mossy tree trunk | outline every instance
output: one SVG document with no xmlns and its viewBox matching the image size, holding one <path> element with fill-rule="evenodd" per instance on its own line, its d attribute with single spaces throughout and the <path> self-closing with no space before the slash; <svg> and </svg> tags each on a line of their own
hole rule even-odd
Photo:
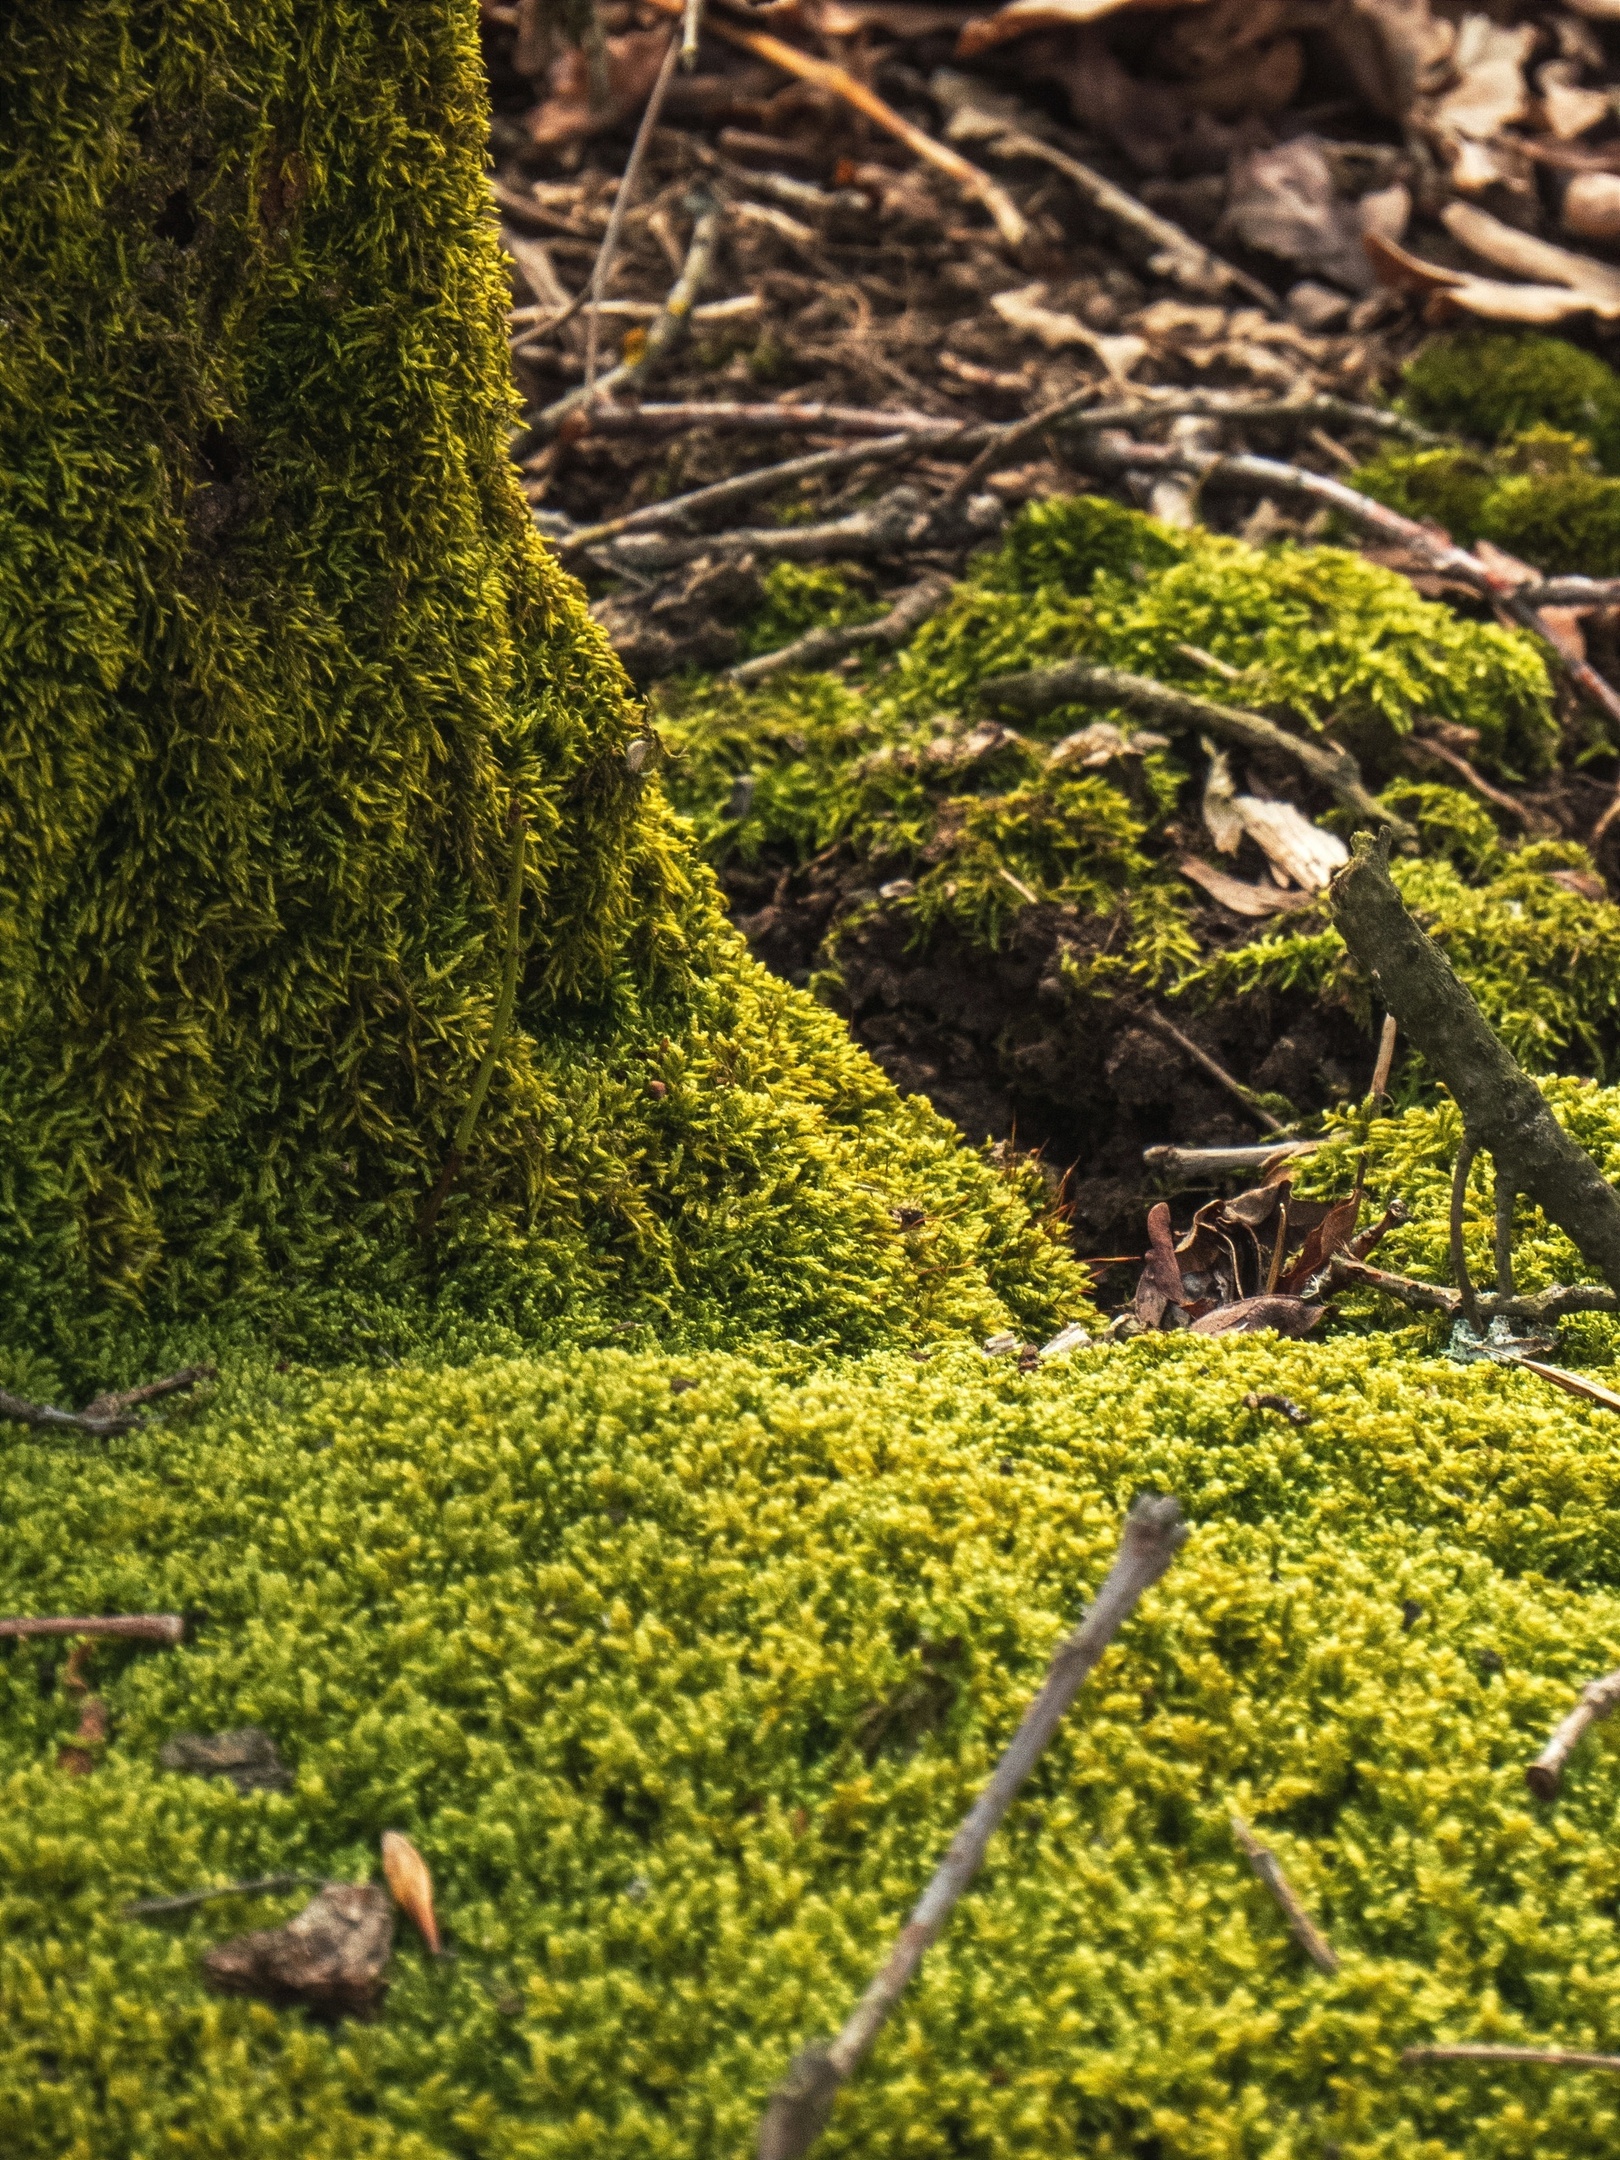
<svg viewBox="0 0 1620 2160">
<path fill-rule="evenodd" d="M 219 7 L 210 0 L 25 0 L 0 33 L 10 179 L 0 206 L 7 269 L 0 346 L 5 482 L 0 567 L 0 1057 L 4 1066 L 6 1205 L 59 1249 L 54 1266 L 137 1291 L 178 1237 L 228 1245 L 274 1185 L 343 1206 L 422 1202 L 483 1047 L 500 962 L 494 939 L 514 800 L 529 828 L 527 997 L 595 998 L 655 907 L 659 875 L 623 751 L 632 723 L 614 666 L 530 532 L 508 468 L 502 272 L 485 206 L 483 98 L 472 7 L 433 0 Z"/>
</svg>

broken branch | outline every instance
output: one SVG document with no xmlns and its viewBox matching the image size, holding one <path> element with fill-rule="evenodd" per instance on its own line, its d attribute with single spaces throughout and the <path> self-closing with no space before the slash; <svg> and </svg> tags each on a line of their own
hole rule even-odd
<svg viewBox="0 0 1620 2160">
<path fill-rule="evenodd" d="M 1526 1783 L 1537 1798 L 1549 1802 L 1558 1794 L 1565 1766 L 1578 1743 L 1592 1724 L 1607 1719 L 1620 1703 L 1620 1671 L 1587 1683 L 1571 1713 L 1557 1726 L 1540 1755 L 1525 1770 Z"/>
<path fill-rule="evenodd" d="M 1538 1330 L 1572 1313 L 1620 1313 L 1620 1298 L 1613 1289 L 1597 1284 L 1553 1285 L 1541 1291 L 1508 1296 L 1476 1293 L 1478 1309 L 1486 1323 L 1497 1317 Z M 1437 1312 L 1454 1319 L 1462 1308 L 1457 1290 L 1382 1270 L 1342 1252 L 1330 1261 L 1330 1281 L 1333 1288 L 1365 1288 L 1380 1292 L 1417 1309 Z"/>
<path fill-rule="evenodd" d="M 0 1417 L 39 1427 L 74 1431 L 97 1437 L 117 1436 L 128 1432 L 140 1421 L 131 1413 L 149 1402 L 192 1387 L 215 1375 L 215 1367 L 204 1363 L 129 1390 L 103 1393 L 78 1412 L 68 1412 L 49 1405 L 40 1405 L 0 1389 Z"/>
<path fill-rule="evenodd" d="M 1272 1851 L 1258 1840 L 1249 1826 L 1235 1811 L 1231 1818 L 1234 1837 L 1251 1864 L 1254 1872 L 1270 1893 L 1283 1914 L 1290 1933 L 1317 1969 L 1330 1976 L 1339 1971 L 1339 1958 L 1304 1909 Z M 1274 1403 L 1279 1398 L 1263 1398 Z"/>
<path fill-rule="evenodd" d="M 184 1640 L 185 1624 L 183 1616 L 172 1614 L 149 1614 L 145 1615 L 0 1618 L 0 1638 L 90 1636 L 148 1641 L 172 1647 Z"/>
<path fill-rule="evenodd" d="M 1340 745 L 1310 742 L 1256 713 L 1215 703 L 1123 671 L 1072 661 L 1009 676 L 990 678 L 978 687 L 981 701 L 1010 705 L 1023 712 L 1042 712 L 1071 701 L 1117 706 L 1146 713 L 1168 727 L 1202 730 L 1251 749 L 1284 755 L 1330 791 L 1346 807 L 1368 823 L 1386 826 L 1401 840 L 1416 839 L 1415 828 L 1380 805 L 1363 783 L 1357 759 Z"/>
<path fill-rule="evenodd" d="M 1233 1174 L 1265 1176 L 1275 1166 L 1292 1157 L 1313 1152 L 1320 1143 L 1308 1140 L 1232 1147 L 1186 1147 L 1168 1144 L 1145 1148 L 1142 1159 L 1145 1166 L 1165 1177 L 1191 1183 Z"/>
<path fill-rule="evenodd" d="M 1491 1151 L 1498 1171 L 1568 1234 L 1588 1264 L 1612 1286 L 1620 1289 L 1620 1200 L 1592 1160 L 1556 1122 L 1539 1091 L 1489 1026 L 1441 950 L 1410 916 L 1389 874 L 1387 838 L 1358 839 L 1355 854 L 1327 888 L 1331 912 L 1348 949 L 1372 981 L 1416 1049 L 1457 1103 L 1470 1141 Z"/>
<path fill-rule="evenodd" d="M 1281 1133 L 1284 1129 L 1281 1122 L 1262 1106 L 1254 1094 L 1151 1005 L 1143 1005 L 1138 1016 L 1150 1029 L 1178 1049 L 1243 1106 L 1265 1130 Z"/>
<path fill-rule="evenodd" d="M 1514 2063 L 1556 2068 L 1620 2070 L 1620 2056 L 1556 2049 L 1538 2049 L 1507 2044 L 1461 2044 L 1418 2046 L 1403 2050 L 1402 2061 L 1407 2064 L 1434 2062 Z"/>
<path fill-rule="evenodd" d="M 1131 1506 L 1115 1561 L 1084 1622 L 1056 1649 L 1045 1681 L 980 1795 L 960 1826 L 943 1861 L 914 1908 L 891 1953 L 834 2041 L 804 2048 L 769 2101 L 759 2134 L 758 2160 L 799 2160 L 822 2132 L 838 2092 L 869 2048 L 981 1863 L 988 1845 L 1082 1685 L 1144 1592 L 1161 1578 L 1189 1533 L 1174 1498 L 1143 1498 Z"/>
<path fill-rule="evenodd" d="M 815 628 L 785 647 L 739 664 L 727 671 L 727 679 L 744 686 L 789 669 L 813 670 L 865 645 L 896 646 L 905 640 L 919 625 L 942 606 L 954 588 L 946 576 L 931 574 L 898 595 L 887 614 L 872 622 L 835 629 Z"/>
</svg>

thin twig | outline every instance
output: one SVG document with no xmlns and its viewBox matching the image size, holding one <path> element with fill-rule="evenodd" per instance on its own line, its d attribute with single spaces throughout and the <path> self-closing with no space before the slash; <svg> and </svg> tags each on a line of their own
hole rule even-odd
<svg viewBox="0 0 1620 2160">
<path fill-rule="evenodd" d="M 1256 750 L 1289 757 L 1365 822 L 1390 828 L 1402 841 L 1416 838 L 1415 828 L 1380 804 L 1364 785 L 1357 759 L 1339 744 L 1312 742 L 1255 713 L 1200 698 L 1137 675 L 1076 661 L 985 680 L 978 689 L 979 700 L 1037 713 L 1071 701 L 1115 705 L 1144 712 L 1166 725 L 1208 732 Z"/>
<path fill-rule="evenodd" d="M 1465 1137 L 1460 1144 L 1454 1169 L 1449 1210 L 1449 1254 L 1454 1283 L 1458 1292 L 1460 1312 L 1476 1335 L 1482 1333 L 1480 1307 L 1468 1270 L 1464 1240 L 1464 1218 L 1467 1182 L 1476 1153 L 1475 1143 Z"/>
<path fill-rule="evenodd" d="M 1496 1274 L 1496 1291 L 1499 1299 L 1512 1299 L 1514 1289 L 1512 1239 L 1516 1195 L 1511 1181 L 1498 1168 L 1495 1179 L 1494 1204 L 1494 1251 Z"/>
<path fill-rule="evenodd" d="M 0 1417 L 39 1427 L 76 1432 L 97 1437 L 124 1435 L 141 1421 L 131 1414 L 144 1404 L 190 1388 L 215 1375 L 215 1367 L 207 1364 L 186 1368 L 170 1376 L 128 1390 L 101 1394 L 79 1412 L 67 1412 L 50 1405 L 40 1405 L 0 1389 Z"/>
<path fill-rule="evenodd" d="M 1264 1129 L 1280 1133 L 1285 1129 L 1280 1121 L 1262 1106 L 1248 1089 L 1153 1006 L 1144 1004 L 1137 1015 L 1148 1027 L 1179 1049 L 1239 1102 Z"/>
<path fill-rule="evenodd" d="M 1369 1092 L 1374 1101 L 1387 1098 L 1398 1037 L 1398 1024 L 1393 1014 L 1385 1013 Z"/>
<path fill-rule="evenodd" d="M 1090 1672 L 1145 1592 L 1162 1577 L 1188 1533 L 1178 1504 L 1171 1498 L 1140 1498 L 1131 1506 L 1114 1563 L 1085 1621 L 1057 1648 L 1042 1687 L 901 1932 L 890 1955 L 834 2040 L 804 2048 L 769 2102 L 759 2133 L 758 2160 L 799 2160 L 822 2131 L 837 2093 L 868 2050 L 983 1860 L 990 1841 Z"/>
<path fill-rule="evenodd" d="M 278 1896 L 302 1889 L 323 1887 L 326 1879 L 304 1874 L 286 1873 L 175 1894 L 137 1900 L 123 1907 L 119 1916 L 122 1920 L 137 1920 L 168 1916 L 193 1909 L 207 1903 L 228 1898 Z"/>
<path fill-rule="evenodd" d="M 871 622 L 839 628 L 814 628 L 785 647 L 738 664 L 727 671 L 727 680 L 745 686 L 787 670 L 809 671 L 822 668 L 838 658 L 865 645 L 896 646 L 946 603 L 953 589 L 952 581 L 942 574 L 931 574 L 897 596 L 887 614 Z"/>
<path fill-rule="evenodd" d="M 1469 761 L 1452 748 L 1427 736 L 1417 735 L 1408 739 L 1403 747 L 1408 760 L 1428 758 L 1447 767 L 1458 775 L 1473 792 L 1514 819 L 1529 831 L 1548 833 L 1556 829 L 1552 821 L 1485 779 Z"/>
<path fill-rule="evenodd" d="M 1486 1323 L 1497 1317 L 1535 1329 L 1576 1313 L 1620 1313 L 1620 1298 L 1613 1289 L 1600 1284 L 1553 1285 L 1542 1291 L 1503 1296 L 1476 1293 L 1479 1312 Z M 1385 1271 L 1341 1252 L 1330 1261 L 1330 1281 L 1333 1289 L 1363 1288 L 1377 1291 L 1410 1306 L 1455 1318 L 1462 1308 L 1456 1289 Z"/>
<path fill-rule="evenodd" d="M 646 105 L 612 207 L 590 278 L 584 386 L 588 393 L 595 384 L 599 331 L 599 311 L 615 261 L 625 217 L 636 187 L 649 143 L 670 84 L 679 54 L 679 40 L 672 34 Z"/>
<path fill-rule="evenodd" d="M 147 1614 L 143 1615 L 0 1618 L 0 1638 L 91 1636 L 148 1641 L 172 1647 L 184 1640 L 186 1622 L 180 1614 Z"/>
<path fill-rule="evenodd" d="M 604 567 L 643 573 L 670 568 L 704 556 L 750 554 L 796 561 L 816 561 L 845 556 L 885 556 L 924 544 L 967 543 L 999 530 L 1004 520 L 1000 504 L 986 504 L 982 513 L 975 507 L 984 497 L 963 506 L 960 518 L 944 531 L 921 492 L 901 485 L 856 513 L 818 526 L 741 527 L 703 535 L 629 534 L 603 547 L 595 557 Z"/>
<path fill-rule="evenodd" d="M 712 513 L 794 482 L 849 470 L 871 461 L 892 462 L 947 446 L 964 431 L 964 423 L 942 422 L 925 430 L 909 431 L 820 452 L 743 473 L 659 503 L 651 503 L 600 524 L 576 528 L 554 544 L 563 553 L 602 544 L 625 533 L 681 524 L 689 515 Z"/>
<path fill-rule="evenodd" d="M 521 949 L 520 933 L 527 830 L 514 804 L 509 823 L 512 851 L 504 915 L 502 979 L 491 1024 L 489 1042 L 476 1074 L 445 1165 L 417 1223 L 420 1236 L 428 1236 L 469 1150 L 476 1122 L 505 1042 L 514 1007 Z"/>
<path fill-rule="evenodd" d="M 1243 1818 L 1234 1812 L 1231 1821 L 1234 1837 L 1248 1859 L 1256 1876 L 1265 1886 L 1281 1910 L 1291 1934 L 1313 1964 L 1329 1977 L 1339 1970 L 1339 1958 L 1304 1909 L 1272 1851 L 1260 1842 Z M 1290 1422 L 1304 1422 L 1303 1418 L 1293 1418 Z M 1280 1398 L 1263 1398 L 1274 1403 Z"/>
<path fill-rule="evenodd" d="M 954 481 L 938 505 L 939 513 L 947 513 L 972 494 L 983 477 L 1033 437 L 1067 417 L 1090 393 L 1082 392 L 1061 399 L 1032 415 L 997 430 L 995 436 Z"/>
<path fill-rule="evenodd" d="M 1526 1782 L 1534 1796 L 1548 1802 L 1557 1796 L 1567 1762 L 1590 1725 L 1607 1719 L 1620 1703 L 1620 1671 L 1585 1684 L 1574 1708 L 1555 1729 L 1541 1753 L 1525 1772 Z"/>
<path fill-rule="evenodd" d="M 1417 2046 L 1403 2050 L 1401 2061 L 1406 2064 L 1458 2062 L 1519 2064 L 1568 2069 L 1620 2070 L 1620 2056 L 1559 2049 L 1538 2049 L 1506 2044 L 1460 2044 Z"/>
<path fill-rule="evenodd" d="M 1620 2054 L 1587 2054 L 1578 2048 L 1509 2048 L 1493 2041 L 1458 2041 L 1448 2048 L 1402 2048 L 1402 2063 L 1536 2063 L 1540 2069 L 1620 2069 Z"/>
<path fill-rule="evenodd" d="M 1021 248 L 1029 232 L 1026 219 L 1006 190 L 969 161 L 905 119 L 873 91 L 840 66 L 805 53 L 775 37 L 715 19 L 708 24 L 711 34 L 839 97 L 910 148 L 917 156 L 952 178 L 988 212 L 1006 244 L 1014 250 Z M 650 0 L 650 4 L 667 15 L 681 15 L 686 0 Z"/>
<path fill-rule="evenodd" d="M 511 446 L 511 454 L 516 460 L 532 453 L 571 416 L 612 390 L 645 377 L 686 335 L 693 307 L 710 271 L 723 226 L 722 210 L 712 197 L 697 189 L 687 201 L 695 211 L 695 224 L 683 268 L 638 352 L 592 384 L 583 384 L 539 413 Z"/>
<path fill-rule="evenodd" d="M 1290 1158 L 1314 1152 L 1321 1143 L 1309 1140 L 1278 1143 L 1205 1148 L 1170 1145 L 1151 1146 L 1143 1150 L 1143 1165 L 1159 1175 L 1193 1183 L 1229 1175 L 1267 1175 L 1272 1168 Z"/>
</svg>

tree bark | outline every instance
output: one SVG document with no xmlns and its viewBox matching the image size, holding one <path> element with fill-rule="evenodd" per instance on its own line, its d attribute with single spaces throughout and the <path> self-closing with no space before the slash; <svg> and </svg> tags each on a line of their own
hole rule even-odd
<svg viewBox="0 0 1620 2160">
<path fill-rule="evenodd" d="M 1434 1074 L 1458 1103 L 1470 1141 L 1491 1151 L 1500 1178 L 1536 1203 L 1571 1239 L 1589 1266 L 1620 1291 L 1620 1199 L 1588 1155 L 1559 1126 L 1533 1082 L 1495 1035 L 1441 950 L 1412 919 L 1389 874 L 1387 837 L 1373 843 L 1358 841 L 1355 854 L 1328 888 L 1332 915 L 1352 955 L 1378 987 L 1381 998 Z"/>
</svg>

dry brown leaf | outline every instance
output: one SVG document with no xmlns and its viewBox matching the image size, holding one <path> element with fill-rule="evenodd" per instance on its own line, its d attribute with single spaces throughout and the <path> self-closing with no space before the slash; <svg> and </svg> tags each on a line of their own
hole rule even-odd
<svg viewBox="0 0 1620 2160">
<path fill-rule="evenodd" d="M 1246 830 L 1241 816 L 1235 808 L 1236 787 L 1232 778 L 1228 753 L 1214 749 L 1207 739 L 1202 739 L 1202 746 L 1210 760 L 1201 802 L 1203 821 L 1219 852 L 1233 855 L 1240 847 Z"/>
<path fill-rule="evenodd" d="M 1620 238 L 1620 175 L 1608 172 L 1574 174 L 1566 188 L 1561 209 L 1561 221 L 1566 230 L 1580 237 L 1611 243 Z"/>
<path fill-rule="evenodd" d="M 1585 1374 L 1574 1372 L 1522 1356 L 1512 1361 L 1568 1392 L 1612 1410 L 1620 1411 L 1620 1394 L 1588 1378 Z"/>
<path fill-rule="evenodd" d="M 432 1879 L 426 1864 L 412 1842 L 401 1833 L 390 1830 L 381 1835 L 381 1856 L 385 1878 L 396 1903 L 413 1921 L 431 1954 L 437 1956 L 440 1951 L 440 1938 L 435 1915 Z"/>
<path fill-rule="evenodd" d="M 1155 1204 L 1148 1216 L 1149 1253 L 1135 1292 L 1134 1304 L 1138 1321 L 1145 1329 L 1157 1329 L 1170 1306 L 1185 1307 L 1189 1301 L 1175 1249 L 1169 1207 L 1161 1201 Z"/>
<path fill-rule="evenodd" d="M 1233 877 L 1195 856 L 1179 859 L 1177 866 L 1181 874 L 1199 886 L 1221 905 L 1240 915 L 1257 919 L 1310 904 L 1310 894 L 1251 884 Z"/>
<path fill-rule="evenodd" d="M 1040 31 L 1085 28 L 1128 10 L 1169 8 L 1185 4 L 1207 4 L 1207 0 L 1013 0 L 994 14 L 971 21 L 963 28 L 956 53 L 961 58 L 970 58 L 997 45 Z"/>
<path fill-rule="evenodd" d="M 1521 231 L 1471 204 L 1453 201 L 1442 211 L 1442 221 L 1455 239 L 1488 262 L 1542 283 L 1565 286 L 1583 297 L 1598 311 L 1608 315 L 1620 314 L 1620 270 Z"/>
<path fill-rule="evenodd" d="M 1290 1296 L 1303 1289 L 1335 1253 L 1346 1248 L 1354 1236 L 1361 1206 L 1361 1194 L 1356 1192 L 1333 1203 L 1321 1219 L 1308 1233 L 1300 1253 L 1279 1280 L 1279 1288 Z"/>
<path fill-rule="evenodd" d="M 1097 768 L 1120 757 L 1145 755 L 1151 749 L 1169 747 L 1169 737 L 1155 731 L 1142 729 L 1128 735 L 1114 723 L 1094 722 L 1059 741 L 1048 753 L 1048 766 L 1077 760 L 1086 768 Z"/>
<path fill-rule="evenodd" d="M 1288 1337 L 1301 1337 L 1321 1323 L 1326 1308 L 1305 1304 L 1297 1297 L 1272 1294 L 1243 1299 L 1205 1314 L 1191 1323 L 1192 1332 L 1211 1336 L 1229 1333 L 1248 1333 L 1271 1330 Z"/>
<path fill-rule="evenodd" d="M 1286 37 L 1278 39 L 1246 60 L 1180 86 L 1190 108 L 1227 121 L 1281 113 L 1294 101 L 1305 73 L 1305 52 L 1298 38 Z"/>
<path fill-rule="evenodd" d="M 524 116 L 524 124 L 536 148 L 549 149 L 613 130 L 644 104 L 656 78 L 673 32 L 661 25 L 608 38 L 605 43 L 608 95 L 600 107 L 592 107 L 587 56 L 581 50 L 568 49 L 552 64 L 547 77 L 548 95 Z"/>
<path fill-rule="evenodd" d="M 1093 353 L 1113 380 L 1123 382 L 1149 349 L 1146 340 L 1135 335 L 1105 336 L 1093 331 L 1073 315 L 1049 309 L 1040 304 L 1048 289 L 1043 282 L 1037 282 L 1016 291 L 991 296 L 991 308 L 1011 327 L 1035 336 L 1051 351 L 1077 346 Z"/>
<path fill-rule="evenodd" d="M 1444 87 L 1455 37 L 1453 24 L 1435 16 L 1428 0 L 1345 0 L 1329 13 L 1324 33 L 1363 97 L 1385 118 L 1405 123 L 1420 100 Z"/>
<path fill-rule="evenodd" d="M 1516 285 L 1444 269 L 1371 232 L 1363 240 L 1381 284 L 1426 296 L 1430 318 L 1440 320 L 1456 310 L 1484 320 L 1531 325 L 1557 325 L 1589 312 L 1608 318 L 1615 311 L 1564 285 Z"/>
<path fill-rule="evenodd" d="M 1339 197 L 1323 142 L 1315 136 L 1301 135 L 1274 147 L 1254 150 L 1234 161 L 1230 174 L 1228 202 L 1221 226 L 1248 246 L 1303 270 L 1316 272 L 1353 291 L 1365 291 L 1373 281 L 1372 269 L 1361 244 L 1362 224 L 1355 206 Z"/>
<path fill-rule="evenodd" d="M 1458 26 L 1450 57 L 1455 81 L 1431 103 L 1427 117 L 1429 128 L 1448 146 L 1466 140 L 1489 144 L 1507 127 L 1526 118 L 1530 107 L 1524 69 L 1537 42 L 1537 30 L 1529 23 L 1506 29 L 1482 14 L 1466 15 Z"/>
<path fill-rule="evenodd" d="M 1605 90 L 1582 87 L 1579 80 L 1581 69 L 1577 62 L 1565 59 L 1546 62 L 1537 72 L 1536 84 L 1546 126 L 1559 140 L 1571 140 L 1587 132 L 1608 118 L 1612 110 L 1611 94 Z"/>
</svg>

